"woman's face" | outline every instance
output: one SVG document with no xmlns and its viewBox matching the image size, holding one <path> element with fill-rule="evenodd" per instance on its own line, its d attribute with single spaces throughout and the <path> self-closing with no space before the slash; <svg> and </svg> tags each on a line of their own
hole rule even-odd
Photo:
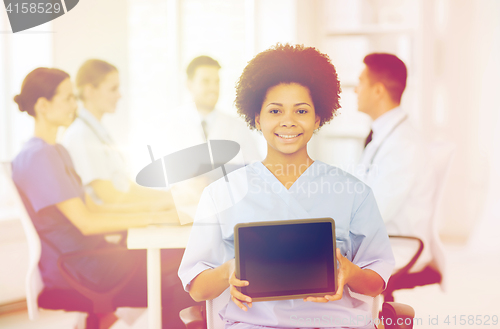
<svg viewBox="0 0 500 329">
<path fill-rule="evenodd" d="M 107 74 L 102 82 L 96 87 L 90 86 L 89 91 L 86 96 L 86 101 L 92 102 L 95 107 L 99 109 L 103 113 L 114 113 L 116 109 L 118 101 L 121 97 L 121 94 L 119 90 L 120 85 L 119 80 L 119 74 L 116 70 Z"/>
<path fill-rule="evenodd" d="M 42 116 L 50 123 L 56 126 L 63 126 L 68 127 L 74 120 L 77 108 L 76 96 L 74 94 L 72 84 L 69 78 L 62 81 L 57 88 L 54 96 L 51 101 L 44 100 L 41 110 L 37 115 L 37 117 Z"/>
<path fill-rule="evenodd" d="M 286 84 L 280 84 L 269 88 L 262 105 L 260 114 L 256 116 L 256 128 L 261 130 L 268 144 L 268 151 L 274 150 L 283 154 L 293 154 L 304 149 L 312 136 L 314 131 L 319 127 L 320 121 L 320 117 L 316 116 L 313 102 L 308 88 L 296 83 L 288 83 Z"/>
</svg>

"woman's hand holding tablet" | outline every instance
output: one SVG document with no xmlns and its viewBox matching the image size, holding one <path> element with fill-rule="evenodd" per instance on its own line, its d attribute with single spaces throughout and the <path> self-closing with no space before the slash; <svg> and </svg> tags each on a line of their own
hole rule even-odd
<svg viewBox="0 0 500 329">
<path fill-rule="evenodd" d="M 249 282 L 247 281 L 237 279 L 235 275 L 235 259 L 233 259 L 228 262 L 229 264 L 229 280 L 228 280 L 230 287 L 231 300 L 240 308 L 244 311 L 248 310 L 246 306 L 242 303 L 245 302 L 251 309 L 252 305 L 252 301 L 251 297 L 245 295 L 239 291 L 236 287 L 244 287 L 249 285 Z"/>
<path fill-rule="evenodd" d="M 303 301 L 322 302 L 340 300 L 343 295 L 343 290 L 345 285 L 349 285 L 349 287 L 352 291 L 369 296 L 375 297 L 383 291 L 384 287 L 384 282 L 380 275 L 374 271 L 369 269 L 363 269 L 354 264 L 341 254 L 340 250 L 337 247 L 336 252 L 336 256 L 340 266 L 338 269 L 337 276 L 338 287 L 336 293 L 333 295 L 326 295 L 323 297 L 305 297 Z"/>
<path fill-rule="evenodd" d="M 353 275 L 352 274 L 355 270 L 359 268 L 342 255 L 339 248 L 336 248 L 336 255 L 340 265 L 338 269 L 338 288 L 335 295 L 326 295 L 323 297 L 314 297 L 312 296 L 304 298 L 305 301 L 324 303 L 331 301 L 340 300 L 343 295 L 344 284 L 348 284 L 349 280 Z M 243 310 L 247 312 L 247 307 L 242 303 L 245 302 L 251 309 L 252 305 L 252 301 L 251 297 L 245 295 L 239 291 L 236 287 L 244 287 L 249 285 L 248 281 L 237 279 L 235 275 L 235 261 L 233 258 L 230 262 L 230 272 L 229 279 L 231 298 L 235 304 Z"/>
<path fill-rule="evenodd" d="M 244 311 L 248 310 L 247 306 L 252 308 L 252 300 L 259 301 L 264 300 L 257 292 L 257 299 L 247 295 L 249 292 L 248 287 L 250 284 L 249 280 L 240 280 L 236 277 L 237 273 L 236 269 L 239 265 L 240 276 L 244 272 L 248 277 L 249 273 L 249 269 L 243 270 L 243 263 L 251 264 L 249 254 L 245 254 L 242 249 L 253 250 L 261 248 L 266 244 L 264 240 L 270 241 L 272 236 L 278 244 L 283 244 L 285 240 L 280 240 L 275 232 L 267 232 L 271 235 L 266 239 L 258 241 L 247 241 L 246 246 L 243 237 L 251 235 L 238 230 L 241 228 L 263 226 L 268 231 L 276 224 L 294 224 L 307 223 L 311 224 L 312 220 L 301 220 L 297 221 L 274 222 L 260 223 L 251 223 L 239 225 L 235 228 L 236 246 L 239 263 L 233 259 L 227 262 L 227 275 L 230 288 L 231 300 L 240 308 Z M 359 267 L 343 256 L 339 248 L 334 246 L 335 253 L 330 254 L 335 265 L 337 260 L 340 267 L 333 266 L 332 271 L 327 271 L 329 277 L 335 272 L 336 289 L 334 294 L 314 295 L 303 297 L 304 301 L 320 303 L 325 303 L 342 299 L 344 291 L 344 287 L 347 283 L 352 290 L 369 295 L 376 295 L 378 291 L 373 294 L 365 291 L 364 282 L 375 280 L 377 281 L 381 279 L 376 273 L 370 270 L 364 270 Z M 252 265 L 258 267 L 257 273 L 261 276 L 266 267 L 272 266 L 269 261 L 265 261 L 260 257 L 256 264 L 254 261 Z M 332 239 L 335 235 L 333 219 L 316 219 L 313 221 L 322 222 L 331 222 L 332 226 L 331 230 Z M 264 252 L 271 253 L 273 249 L 279 249 L 278 245 L 274 244 L 273 248 L 266 247 Z M 272 293 L 279 288 L 272 284 L 267 288 Z M 261 231 L 253 236 L 263 238 L 265 234 Z M 298 298 L 299 296 L 289 295 L 282 299 L 289 299 Z M 283 276 L 287 275 L 286 271 L 281 273 L 280 278 L 275 278 L 279 280 Z M 307 235 L 303 227 L 300 231 L 302 235 Z M 312 236 L 317 236 L 319 232 L 317 229 Z M 315 276 L 314 272 L 309 272 L 308 276 Z M 282 226 L 278 231 L 283 231 L 286 226 Z M 277 298 L 271 295 L 272 300 Z M 247 259 L 242 261 L 242 257 Z M 333 238 L 330 243 L 335 241 Z M 256 277 L 258 282 L 259 275 Z M 262 252 L 259 256 L 263 256 Z"/>
<path fill-rule="evenodd" d="M 344 285 L 348 283 L 351 276 L 352 278 L 353 267 L 358 267 L 355 265 L 342 255 L 339 248 L 336 248 L 336 255 L 340 265 L 338 269 L 338 288 L 335 295 L 326 295 L 323 297 L 314 297 L 312 296 L 304 298 L 305 301 L 324 303 L 331 301 L 339 300 L 342 298 Z M 247 304 L 251 308 L 252 306 L 252 301 L 251 297 L 245 295 L 239 291 L 236 287 L 244 287 L 249 285 L 248 281 L 237 279 L 235 275 L 235 260 L 233 259 L 229 261 L 230 265 L 230 270 L 229 281 L 231 298 L 236 305 L 244 311 L 248 310 L 243 302 Z"/>
<path fill-rule="evenodd" d="M 355 265 L 342 255 L 339 248 L 336 248 L 336 255 L 340 266 L 337 272 L 338 287 L 335 295 L 326 295 L 323 297 L 308 297 L 304 298 L 304 301 L 318 302 L 323 303 L 330 301 L 340 300 L 343 295 L 343 289 L 345 284 L 348 284 L 349 280 L 352 276 L 353 271 L 353 267 L 358 267 Z"/>
<path fill-rule="evenodd" d="M 337 279 L 335 253 L 335 224 L 332 218 L 311 218 L 296 220 L 261 221 L 237 224 L 234 229 L 236 274 L 233 286 L 240 292 L 231 294 L 241 301 L 257 302 L 270 300 L 301 299 L 311 297 L 323 298 L 327 295 L 335 295 L 337 291 Z M 249 282 L 245 286 L 242 282 Z"/>
</svg>

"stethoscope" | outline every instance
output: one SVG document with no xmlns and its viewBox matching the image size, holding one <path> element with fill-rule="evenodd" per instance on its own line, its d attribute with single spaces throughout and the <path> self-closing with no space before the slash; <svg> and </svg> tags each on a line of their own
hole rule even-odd
<svg viewBox="0 0 500 329">
<path fill-rule="evenodd" d="M 111 161 L 116 162 L 117 156 L 121 160 L 121 164 L 119 164 L 124 166 L 126 162 L 124 158 L 121 153 L 115 148 L 113 144 L 110 143 L 94 128 L 91 123 L 84 118 L 78 114 L 78 118 L 92 131 L 102 144 L 106 146 L 111 152 L 107 154 L 111 157 Z M 124 171 L 119 171 L 112 177 L 112 181 L 114 186 L 118 189 L 123 190 L 128 190 L 128 178 Z"/>
<path fill-rule="evenodd" d="M 407 120 L 408 116 L 405 114 L 402 119 L 399 120 L 396 125 L 394 125 L 392 129 L 389 132 L 379 144 L 377 148 L 370 159 L 369 164 L 366 169 L 366 173 L 368 173 L 370 170 L 373 163 L 374 159 L 378 153 L 381 147 L 386 141 L 401 124 L 406 120 Z"/>
<path fill-rule="evenodd" d="M 77 117 L 90 129 L 99 140 L 102 144 L 106 145 L 111 151 L 117 154 L 125 164 L 125 160 L 122 155 L 119 151 L 115 149 L 114 145 L 110 143 L 96 130 L 92 124 L 83 117 L 79 115 Z"/>
</svg>

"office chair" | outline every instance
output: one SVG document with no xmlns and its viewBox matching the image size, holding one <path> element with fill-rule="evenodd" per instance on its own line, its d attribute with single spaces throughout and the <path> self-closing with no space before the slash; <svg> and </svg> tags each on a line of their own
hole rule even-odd
<svg viewBox="0 0 500 329">
<path fill-rule="evenodd" d="M 80 251 L 62 255 L 58 261 L 58 266 L 63 276 L 75 290 L 51 289 L 46 289 L 43 284 L 38 266 L 41 255 L 41 241 L 21 198 L 12 180 L 11 164 L 3 162 L 0 167 L 0 174 L 5 175 L 7 186 L 16 208 L 27 238 L 29 253 L 29 265 L 25 283 L 26 287 L 28 313 L 30 320 L 35 321 L 39 316 L 38 308 L 57 310 L 74 311 L 87 313 L 86 324 L 86 329 L 98 329 L 100 321 L 104 316 L 115 311 L 113 304 L 113 298 L 118 291 L 129 282 L 139 267 L 136 267 L 123 278 L 110 290 L 91 290 L 81 284 L 79 280 L 71 275 L 65 265 L 76 257 L 102 255 L 117 252 L 121 249 L 111 249 Z"/>
<path fill-rule="evenodd" d="M 208 300 L 206 303 L 206 307 L 200 306 L 194 306 L 181 310 L 180 314 L 179 314 L 187 329 L 220 329 L 224 328 L 224 323 L 218 315 L 219 311 L 228 303 L 230 298 L 229 289 L 226 289 L 221 295 L 212 300 Z M 412 307 L 404 304 L 391 302 L 383 304 L 381 315 L 384 319 L 385 329 L 409 329 L 413 328 L 413 320 L 415 313 Z M 389 321 L 386 319 L 392 319 Z"/>
<path fill-rule="evenodd" d="M 439 206 L 443 200 L 444 189 L 448 176 L 455 150 L 455 144 L 447 142 L 432 142 L 429 147 L 430 151 L 431 161 L 429 168 L 435 168 L 432 177 L 436 183 L 430 229 L 431 230 L 429 246 L 432 256 L 432 261 L 421 270 L 417 272 L 409 272 L 417 261 L 421 254 L 425 246 L 420 238 L 409 236 L 390 236 L 390 239 L 399 239 L 417 243 L 418 247 L 414 255 L 406 265 L 392 274 L 386 289 L 382 294 L 385 302 L 394 302 L 393 292 L 397 290 L 404 289 L 411 289 L 417 286 L 421 286 L 440 283 L 442 290 L 446 290 L 446 261 L 443 247 L 438 234 L 439 228 Z"/>
</svg>

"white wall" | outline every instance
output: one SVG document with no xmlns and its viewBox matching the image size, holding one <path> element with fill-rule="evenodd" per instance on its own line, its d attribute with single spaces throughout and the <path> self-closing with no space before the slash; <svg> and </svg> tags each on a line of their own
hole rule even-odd
<svg viewBox="0 0 500 329">
<path fill-rule="evenodd" d="M 481 1 L 482 5 L 476 7 L 471 18 L 475 23 L 475 33 L 477 37 L 470 47 L 475 57 L 471 64 L 473 73 L 471 93 L 476 96 L 473 105 L 467 109 L 467 117 L 477 116 L 475 128 L 471 133 L 470 148 L 474 149 L 476 157 L 469 160 L 471 166 L 472 176 L 477 186 L 483 188 L 486 184 L 487 188 L 482 191 L 481 196 L 486 192 L 483 208 L 483 199 L 479 204 L 479 217 L 474 223 L 470 243 L 482 251 L 494 252 L 500 250 L 500 239 L 498 239 L 498 233 L 500 229 L 500 172 L 497 168 L 500 168 L 500 106 L 498 100 L 498 96 L 500 89 L 500 24 L 500 2 L 495 0 Z"/>
<path fill-rule="evenodd" d="M 429 93 L 429 98 L 426 102 L 427 126 L 430 135 L 436 138 L 443 137 L 454 141 L 458 147 L 449 185 L 446 191 L 445 210 L 444 214 L 445 224 L 445 233 L 450 236 L 467 238 L 480 219 L 482 213 L 489 180 L 496 171 L 493 165 L 493 150 L 499 146 L 493 142 L 494 133 L 498 128 L 498 113 L 500 108 L 495 96 L 500 88 L 499 80 L 500 72 L 498 61 L 498 43 L 500 39 L 499 25 L 500 11 L 499 2 L 495 0 L 460 0 L 456 1 L 442 0 L 441 16 L 434 21 L 434 28 L 428 31 L 428 42 L 433 44 L 434 48 L 428 48 L 433 56 L 434 76 L 428 78 L 429 83 L 435 82 L 438 88 Z M 428 10 L 436 9 L 436 2 L 427 0 Z M 427 89 L 432 89 L 432 83 Z"/>
<path fill-rule="evenodd" d="M 10 32 L 10 28 L 6 12 L 0 10 L 0 30 L 6 33 L 0 33 L 0 161 L 10 161 L 20 150 L 22 146 L 33 134 L 34 120 L 26 113 L 20 113 L 17 104 L 13 101 L 13 97 L 20 92 L 22 83 L 26 75 L 37 67 L 51 67 L 53 62 L 51 45 L 53 34 L 51 28 L 51 22 L 41 25 L 27 31 L 14 34 Z"/>
<path fill-rule="evenodd" d="M 109 62 L 118 68 L 120 75 L 122 97 L 115 114 L 103 117 L 103 122 L 109 129 L 111 134 L 119 144 L 127 143 L 129 128 L 129 106 L 128 35 L 128 2 L 123 0 L 85 0 L 78 3 L 76 7 L 66 14 L 53 21 L 53 44 L 54 66 L 67 71 L 74 78 L 79 67 L 85 60 L 93 58 L 101 59 Z"/>
</svg>

